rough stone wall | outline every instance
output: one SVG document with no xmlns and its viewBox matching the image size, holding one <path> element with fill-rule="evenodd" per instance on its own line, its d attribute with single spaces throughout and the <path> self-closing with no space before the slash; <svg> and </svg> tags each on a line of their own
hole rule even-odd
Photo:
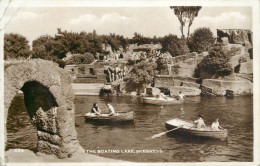
<svg viewBox="0 0 260 166">
<path fill-rule="evenodd" d="M 161 75 L 156 75 L 154 79 L 154 86 L 157 87 L 169 87 L 174 85 L 174 78 L 173 76 Z"/>
<path fill-rule="evenodd" d="M 38 141 L 38 152 L 48 154 L 54 154 L 61 158 L 66 158 L 71 156 L 75 151 L 83 151 L 83 148 L 79 144 L 75 127 L 74 113 L 75 109 L 74 103 L 74 94 L 71 85 L 71 79 L 68 72 L 58 67 L 55 63 L 48 61 L 38 59 L 36 60 L 10 62 L 5 64 L 5 72 L 4 83 L 5 89 L 4 93 L 5 119 L 5 124 L 7 118 L 9 106 L 14 97 L 20 89 L 24 92 L 26 108 L 33 122 L 37 127 Z M 44 99 L 35 93 L 39 90 L 43 90 L 40 92 L 47 92 L 42 94 L 48 96 Z M 47 99 L 50 101 L 48 106 L 46 106 Z"/>
<path fill-rule="evenodd" d="M 207 93 L 211 93 L 217 95 L 223 96 L 225 95 L 227 90 L 233 91 L 234 95 L 249 95 L 253 94 L 253 83 L 247 80 L 224 80 L 208 79 L 204 79 L 202 83 L 202 93 L 206 92 Z"/>
<path fill-rule="evenodd" d="M 196 83 L 198 82 L 198 79 L 190 77 L 179 76 L 173 77 L 174 76 L 156 75 L 154 81 L 154 86 L 157 87 L 165 87 L 170 89 L 171 93 L 171 95 L 178 95 L 180 90 L 181 92 L 187 96 L 195 96 L 200 95 L 201 91 L 199 88 L 200 88 L 200 84 Z"/>
<path fill-rule="evenodd" d="M 228 38 L 228 42 L 231 43 L 235 44 L 236 43 L 241 43 L 248 42 L 252 43 L 253 34 L 252 33 L 250 30 L 242 29 L 217 29 L 217 40 L 220 42 L 223 40 L 221 39 L 227 37 Z"/>
</svg>

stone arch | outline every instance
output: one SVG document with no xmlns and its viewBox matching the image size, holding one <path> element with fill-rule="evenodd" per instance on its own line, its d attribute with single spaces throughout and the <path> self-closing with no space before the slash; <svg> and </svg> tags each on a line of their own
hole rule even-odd
<svg viewBox="0 0 260 166">
<path fill-rule="evenodd" d="M 61 158 L 65 158 L 70 156 L 75 152 L 84 150 L 79 144 L 75 127 L 75 120 L 74 113 L 75 109 L 74 102 L 74 94 L 71 85 L 71 79 L 69 75 L 65 70 L 60 68 L 54 62 L 37 59 L 35 60 L 19 61 L 5 62 L 4 90 L 5 124 L 7 120 L 8 110 L 13 99 L 19 90 L 22 90 L 24 94 L 24 99 L 27 111 L 34 124 L 36 125 L 38 138 L 37 147 L 37 152 L 48 154 L 54 154 Z"/>
</svg>

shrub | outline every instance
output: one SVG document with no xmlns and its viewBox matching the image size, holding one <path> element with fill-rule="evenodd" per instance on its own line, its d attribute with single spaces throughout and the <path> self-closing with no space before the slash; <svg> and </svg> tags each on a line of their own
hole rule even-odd
<svg viewBox="0 0 260 166">
<path fill-rule="evenodd" d="M 9 33 L 10 34 L 5 34 L 4 39 L 4 59 L 16 59 L 14 58 L 21 59 L 28 58 L 31 54 L 30 47 L 28 43 L 30 42 L 23 36 L 19 34 Z"/>
<path fill-rule="evenodd" d="M 67 65 L 72 64 L 88 64 L 92 63 L 95 59 L 93 55 L 94 54 L 88 53 L 84 53 L 86 54 L 77 54 L 71 55 L 73 56 L 69 58 L 66 62 Z"/>
<path fill-rule="evenodd" d="M 127 77 L 128 82 L 134 85 L 138 88 L 138 91 L 143 87 L 147 86 L 148 84 L 152 83 L 153 80 L 155 75 L 157 74 L 157 69 L 156 71 L 157 66 L 156 62 L 155 62 L 151 59 L 148 60 L 139 62 L 139 63 L 133 65 L 132 69 Z"/>
<path fill-rule="evenodd" d="M 192 52 L 199 52 L 197 53 L 208 51 L 214 46 L 215 38 L 214 40 L 213 34 L 210 30 L 209 28 L 199 28 L 195 30 L 194 33 L 192 33 L 190 38 L 188 42 L 189 48 Z"/>
<path fill-rule="evenodd" d="M 174 57 L 179 55 L 183 55 L 184 54 L 189 53 L 189 49 L 186 43 L 186 40 L 184 39 L 180 39 L 175 35 L 169 34 L 171 35 L 165 36 L 162 40 L 162 52 L 168 52 Z"/>
<path fill-rule="evenodd" d="M 233 68 L 232 70 L 232 66 L 230 63 L 230 51 L 228 51 L 222 47 L 218 45 L 219 46 L 216 46 L 210 51 L 208 56 L 207 56 L 199 63 L 195 72 L 195 77 L 201 77 L 201 72 L 205 72 L 211 75 L 211 77 L 216 78 L 222 76 L 227 76 L 231 74 L 232 74 Z"/>
<path fill-rule="evenodd" d="M 159 74 L 168 74 L 168 64 L 167 66 L 168 60 L 167 59 L 163 57 L 159 57 L 156 61 L 157 65 L 157 69 L 159 72 Z"/>
</svg>

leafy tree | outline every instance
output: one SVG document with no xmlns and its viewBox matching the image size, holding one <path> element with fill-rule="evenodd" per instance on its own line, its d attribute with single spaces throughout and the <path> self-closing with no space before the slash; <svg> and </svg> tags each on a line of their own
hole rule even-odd
<svg viewBox="0 0 260 166">
<path fill-rule="evenodd" d="M 190 31 L 190 27 L 192 24 L 196 16 L 197 18 L 198 14 L 198 13 L 202 7 L 200 6 L 169 6 L 171 7 L 169 8 L 174 10 L 174 13 L 177 17 L 181 25 L 180 28 L 182 35 L 183 39 L 185 36 L 183 30 L 183 29 L 185 26 L 186 22 L 189 22 L 188 27 L 187 37 L 189 37 Z"/>
<path fill-rule="evenodd" d="M 165 36 L 162 40 L 162 52 L 168 52 L 174 57 L 179 55 L 183 55 L 184 54 L 189 53 L 189 49 L 186 43 L 185 39 L 180 39 L 175 35 L 169 34 L 171 35 Z"/>
<path fill-rule="evenodd" d="M 168 65 L 168 60 L 167 59 L 163 57 L 159 57 L 156 61 L 157 65 L 157 69 L 159 72 L 159 74 L 164 74 L 168 72 L 168 67 L 167 63 Z"/>
<path fill-rule="evenodd" d="M 221 45 L 216 45 L 210 52 L 208 56 L 207 56 L 199 63 L 195 72 L 195 77 L 201 77 L 201 72 L 203 71 L 211 75 L 212 78 L 217 78 L 221 76 L 227 76 L 231 74 L 232 74 L 233 71 L 232 66 L 230 62 L 230 58 L 232 53 L 232 50 L 227 50 L 220 46 Z"/>
<path fill-rule="evenodd" d="M 133 44 L 137 43 L 137 45 L 148 44 L 150 44 L 152 41 L 152 39 L 148 37 L 144 37 L 144 36 L 136 32 L 135 31 L 134 36 L 130 41 L 131 44 Z"/>
<path fill-rule="evenodd" d="M 197 52 L 201 53 L 200 52 L 208 51 L 214 46 L 215 40 L 213 34 L 210 30 L 209 28 L 199 28 L 195 30 L 194 33 L 192 33 L 190 38 L 188 42 L 189 47 L 191 50 L 192 51 Z"/>
<path fill-rule="evenodd" d="M 135 87 L 138 87 L 138 91 L 140 92 L 140 89 L 147 86 L 148 84 L 152 83 L 154 77 L 157 73 L 157 71 L 155 69 L 157 68 L 157 64 L 151 59 L 148 61 L 142 61 L 134 65 L 128 76 L 128 81 L 133 84 L 137 86 Z"/>
<path fill-rule="evenodd" d="M 84 54 L 77 54 L 71 55 L 73 56 L 69 58 L 66 62 L 67 65 L 72 64 L 89 64 L 93 62 L 95 60 L 93 55 L 90 53 L 86 53 Z"/>
<path fill-rule="evenodd" d="M 32 58 L 39 58 L 43 59 L 47 56 L 51 56 L 53 50 L 54 42 L 54 38 L 49 35 L 43 35 L 45 36 L 41 36 L 34 40 L 33 39 L 32 46 L 32 52 L 33 50 Z"/>
<path fill-rule="evenodd" d="M 23 36 L 19 34 L 9 33 L 11 34 L 5 34 L 4 39 L 4 58 L 5 60 L 9 59 L 18 58 L 25 58 L 29 57 L 31 53 L 29 43 L 27 39 Z"/>
</svg>

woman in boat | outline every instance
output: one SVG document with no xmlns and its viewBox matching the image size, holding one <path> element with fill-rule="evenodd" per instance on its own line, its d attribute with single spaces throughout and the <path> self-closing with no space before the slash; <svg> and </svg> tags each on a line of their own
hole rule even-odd
<svg viewBox="0 0 260 166">
<path fill-rule="evenodd" d="M 211 126 L 212 130 L 219 130 L 224 128 L 220 126 L 219 123 L 219 122 L 217 117 L 214 122 L 213 122 Z"/>
<path fill-rule="evenodd" d="M 199 118 L 198 119 L 194 121 L 195 125 L 196 128 L 200 129 L 204 129 L 206 127 L 203 119 L 203 116 L 199 114 L 198 116 Z"/>
<path fill-rule="evenodd" d="M 101 115 L 101 112 L 98 106 L 98 104 L 94 103 L 92 109 L 91 108 L 91 113 L 95 113 L 97 115 Z"/>
<path fill-rule="evenodd" d="M 108 116 L 112 116 L 115 115 L 115 111 L 113 106 L 108 102 L 106 104 L 110 113 L 109 112 Z"/>
</svg>

